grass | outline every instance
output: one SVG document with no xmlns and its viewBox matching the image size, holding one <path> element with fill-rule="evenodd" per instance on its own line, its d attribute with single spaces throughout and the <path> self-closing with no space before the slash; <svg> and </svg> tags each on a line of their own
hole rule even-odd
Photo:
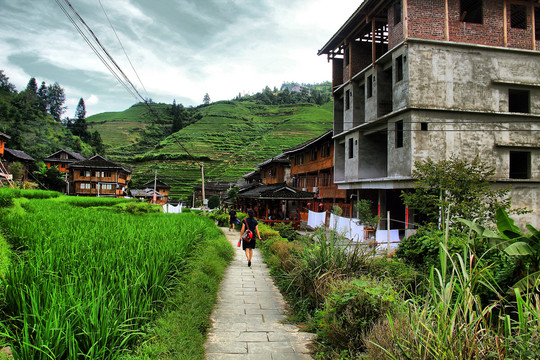
<svg viewBox="0 0 540 360">
<path fill-rule="evenodd" d="M 2 281 L 5 297 L 0 327 L 3 341 L 11 346 L 15 358 L 30 359 L 116 359 L 129 353 L 129 348 L 138 347 L 150 330 L 152 322 L 159 318 L 166 318 L 159 311 L 187 313 L 195 298 L 185 297 L 195 295 L 192 290 L 185 294 L 186 289 L 196 287 L 192 281 L 200 281 L 202 293 L 196 295 L 205 299 L 190 321 L 181 317 L 180 328 L 197 327 L 199 337 L 203 337 L 221 273 L 231 249 L 226 240 L 216 241 L 221 235 L 211 220 L 194 214 L 174 214 L 148 213 L 133 215 L 120 210 L 102 211 L 106 207 L 116 206 L 112 199 L 93 199 L 93 203 L 84 198 L 75 206 L 79 199 L 59 197 L 51 199 L 16 199 L 13 208 L 2 209 L 0 224 L 13 248 L 11 265 L 6 271 Z M 203 352 L 200 340 L 190 348 L 192 352 Z M 173 297 L 190 301 L 170 301 Z"/>
</svg>

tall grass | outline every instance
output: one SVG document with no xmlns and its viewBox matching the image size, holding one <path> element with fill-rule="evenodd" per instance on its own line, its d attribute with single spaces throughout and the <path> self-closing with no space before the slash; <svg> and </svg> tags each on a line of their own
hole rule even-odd
<svg viewBox="0 0 540 360">
<path fill-rule="evenodd" d="M 1 213 L 0 222 L 17 255 L 2 282 L 5 289 L 2 328 L 17 359 L 116 359 L 128 347 L 135 344 L 145 325 L 152 319 L 170 293 L 179 274 L 185 265 L 187 255 L 202 238 L 208 235 L 208 229 L 214 228 L 208 219 L 192 215 L 172 216 L 161 214 L 132 215 L 74 206 L 65 201 L 47 200 L 33 200 L 23 204 L 26 213 Z"/>
</svg>

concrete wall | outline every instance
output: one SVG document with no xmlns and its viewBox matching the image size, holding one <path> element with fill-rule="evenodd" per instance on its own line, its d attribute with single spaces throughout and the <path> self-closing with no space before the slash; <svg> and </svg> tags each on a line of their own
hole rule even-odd
<svg viewBox="0 0 540 360">
<path fill-rule="evenodd" d="M 538 86 L 540 77 L 540 52 L 512 51 L 477 46 L 455 45 L 449 46 L 445 43 L 410 41 L 408 45 L 408 62 L 410 106 L 465 110 L 495 112 L 508 112 L 508 89 L 521 88 L 525 87 L 530 90 L 531 108 L 531 113 L 540 115 L 540 90 Z M 534 82 L 536 86 L 525 86 Z"/>
</svg>

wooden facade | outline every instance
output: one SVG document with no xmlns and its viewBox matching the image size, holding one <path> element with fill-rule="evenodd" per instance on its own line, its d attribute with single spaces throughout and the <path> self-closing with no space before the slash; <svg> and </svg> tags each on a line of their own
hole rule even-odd
<svg viewBox="0 0 540 360">
<path fill-rule="evenodd" d="M 29 179 L 30 166 L 36 161 L 34 159 L 23 151 L 11 149 L 4 147 L 3 152 L 2 159 L 3 165 L 10 174 L 10 168 L 13 163 L 20 163 L 23 168 L 23 173 L 20 179 L 13 178 L 13 180 L 18 181 L 28 181 Z"/>
<path fill-rule="evenodd" d="M 262 183 L 267 184 L 276 184 L 285 183 L 291 186 L 290 167 L 290 161 L 285 154 L 281 154 L 255 166 L 258 168 L 260 178 Z"/>
<path fill-rule="evenodd" d="M 152 193 L 152 197 L 151 201 L 153 201 L 154 196 L 153 195 L 153 191 L 156 190 L 156 200 L 155 200 L 157 204 L 167 204 L 168 200 L 169 193 L 171 186 L 162 181 L 158 179 L 157 179 L 146 182 L 148 183 L 143 184 L 143 189 L 148 190 Z"/>
<path fill-rule="evenodd" d="M 69 151 L 64 149 L 62 149 L 50 155 L 43 160 L 48 168 L 55 167 L 62 173 L 69 173 L 68 166 L 72 163 L 84 160 L 86 159 L 78 153 Z"/>
<path fill-rule="evenodd" d="M 127 185 L 131 177 L 131 170 L 117 163 L 111 161 L 100 155 L 96 155 L 88 159 L 73 163 L 68 165 L 69 173 L 69 195 L 91 196 L 106 197 L 121 197 L 127 195 Z"/>
<path fill-rule="evenodd" d="M 332 136 L 334 131 L 330 130 L 320 136 L 310 140 L 292 148 L 284 150 L 284 154 L 288 156 L 291 164 L 291 168 L 290 172 L 292 180 L 292 185 L 295 189 L 312 192 L 315 194 L 313 201 L 307 202 L 301 206 L 303 210 L 301 215 L 307 219 L 307 210 L 318 211 L 330 211 L 334 205 L 338 205 L 344 210 L 344 214 L 350 213 L 350 204 L 347 204 L 347 190 L 340 189 L 334 182 L 334 142 Z"/>
</svg>

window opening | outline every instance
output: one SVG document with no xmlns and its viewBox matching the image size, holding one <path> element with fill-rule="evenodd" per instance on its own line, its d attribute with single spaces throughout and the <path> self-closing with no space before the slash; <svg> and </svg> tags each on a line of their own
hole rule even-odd
<svg viewBox="0 0 540 360">
<path fill-rule="evenodd" d="M 428 123 L 426 122 L 421 122 L 421 131 L 428 131 Z"/>
<path fill-rule="evenodd" d="M 350 90 L 346 90 L 345 101 L 345 109 L 348 110 L 350 109 Z"/>
<path fill-rule="evenodd" d="M 367 98 L 371 98 L 373 94 L 373 76 L 371 75 L 369 75 L 367 79 L 366 86 L 366 90 Z"/>
<path fill-rule="evenodd" d="M 403 147 L 403 122 L 404 121 L 400 120 L 395 123 L 395 134 L 396 148 L 400 148 Z"/>
<path fill-rule="evenodd" d="M 512 179 L 531 179 L 531 152 L 515 151 L 510 151 L 510 166 L 509 177 Z"/>
<path fill-rule="evenodd" d="M 350 55 L 350 48 L 351 47 L 347 46 L 344 51 L 344 58 L 345 66 L 348 66 L 349 64 L 350 58 L 349 53 Z"/>
<path fill-rule="evenodd" d="M 460 20 L 464 22 L 479 23 L 483 23 L 483 13 L 482 0 L 461 0 Z"/>
<path fill-rule="evenodd" d="M 526 29 L 527 27 L 527 10 L 526 6 L 512 4 L 511 7 L 511 27 L 513 28 Z"/>
<path fill-rule="evenodd" d="M 401 22 L 402 16 L 402 14 L 401 1 L 398 1 L 398 2 L 394 4 L 394 25 L 395 25 Z"/>
<path fill-rule="evenodd" d="M 396 69 L 396 83 L 402 80 L 403 78 L 403 55 L 402 57 L 401 55 L 397 57 L 395 61 Z"/>
<path fill-rule="evenodd" d="M 509 89 L 508 96 L 509 112 L 528 113 L 530 112 L 529 107 L 529 90 L 523 90 Z"/>
<path fill-rule="evenodd" d="M 354 154 L 353 147 L 354 146 L 353 143 L 353 138 L 350 138 L 349 141 L 348 156 L 349 158 L 353 158 Z"/>
<path fill-rule="evenodd" d="M 535 7 L 534 9 L 535 25 L 534 23 L 535 31 L 535 37 L 537 41 L 540 40 L 540 7 Z"/>
</svg>

